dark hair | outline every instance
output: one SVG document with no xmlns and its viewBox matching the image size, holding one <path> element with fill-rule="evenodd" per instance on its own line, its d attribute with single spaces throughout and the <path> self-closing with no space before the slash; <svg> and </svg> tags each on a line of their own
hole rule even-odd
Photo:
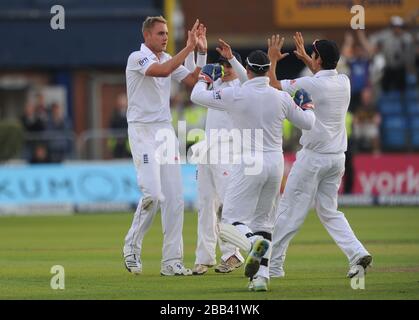
<svg viewBox="0 0 419 320">
<path fill-rule="evenodd" d="M 337 45 L 334 41 L 326 40 L 315 40 L 313 43 L 312 48 L 315 54 L 316 60 L 319 56 L 322 60 L 321 66 L 324 70 L 328 70 L 335 69 L 340 58 L 340 54 L 339 49 Z"/>
<path fill-rule="evenodd" d="M 269 58 L 267 54 L 261 50 L 257 50 L 250 53 L 246 60 L 247 67 L 256 75 L 264 75 L 269 70 L 271 63 Z"/>
</svg>

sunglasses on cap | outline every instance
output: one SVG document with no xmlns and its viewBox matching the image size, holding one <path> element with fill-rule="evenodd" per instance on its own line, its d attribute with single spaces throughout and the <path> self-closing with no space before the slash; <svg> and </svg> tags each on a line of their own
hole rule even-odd
<svg viewBox="0 0 419 320">
<path fill-rule="evenodd" d="M 249 66 L 255 69 L 262 70 L 265 68 L 270 66 L 271 64 L 272 63 L 262 65 L 254 63 L 251 63 L 247 57 L 246 60 L 246 61 Z"/>
</svg>

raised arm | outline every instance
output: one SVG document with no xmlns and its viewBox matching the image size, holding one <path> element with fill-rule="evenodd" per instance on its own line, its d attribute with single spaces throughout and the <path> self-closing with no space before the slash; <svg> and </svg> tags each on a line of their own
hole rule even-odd
<svg viewBox="0 0 419 320">
<path fill-rule="evenodd" d="M 187 57 L 185 60 L 184 65 L 190 72 L 194 72 L 196 67 L 195 59 L 195 55 L 193 50 Z"/>
<path fill-rule="evenodd" d="M 359 29 L 356 32 L 358 39 L 362 46 L 368 53 L 369 57 L 373 57 L 377 52 L 377 47 L 370 42 L 367 37 L 365 33 L 365 30 Z"/>
<path fill-rule="evenodd" d="M 159 77 L 167 77 L 176 69 L 181 65 L 189 54 L 194 51 L 198 41 L 198 34 L 199 20 L 197 19 L 192 29 L 188 31 L 188 37 L 186 46 L 179 53 L 174 56 L 169 60 L 161 64 L 157 63 L 153 63 L 146 71 L 146 76 Z"/>
<path fill-rule="evenodd" d="M 245 83 L 248 79 L 246 70 L 243 66 L 234 56 L 232 52 L 231 46 L 228 43 L 221 39 L 219 39 L 219 47 L 216 48 L 217 52 L 228 60 L 231 65 L 233 69 L 236 73 L 240 83 Z"/>
<path fill-rule="evenodd" d="M 270 68 L 268 72 L 268 76 L 270 80 L 270 85 L 277 89 L 282 90 L 281 83 L 277 79 L 276 74 L 276 70 L 277 62 L 289 55 L 288 53 L 283 53 L 281 52 L 284 41 L 283 36 L 282 38 L 278 35 L 272 35 L 270 39 L 268 39 L 268 55 L 271 62 Z"/>
<path fill-rule="evenodd" d="M 226 110 L 227 105 L 230 109 L 233 101 L 234 93 L 234 88 L 231 87 L 220 90 L 209 90 L 210 87 L 212 87 L 212 83 L 221 77 L 223 67 L 217 64 L 210 64 L 205 66 L 204 66 L 200 74 L 198 83 L 194 87 L 191 94 L 191 101 L 199 105 L 219 110 Z"/>
<path fill-rule="evenodd" d="M 287 108 L 287 118 L 295 125 L 300 129 L 309 130 L 312 128 L 315 122 L 315 115 L 313 111 L 314 107 L 311 97 L 305 89 L 299 89 L 295 94 L 293 99 L 287 93 L 285 96 Z"/>
<path fill-rule="evenodd" d="M 351 32 L 347 31 L 344 36 L 344 43 L 343 41 L 341 52 L 343 57 L 344 57 L 347 59 L 351 59 L 353 56 L 354 42 L 354 38 Z"/>
<path fill-rule="evenodd" d="M 234 88 L 225 88 L 221 90 L 208 90 L 208 84 L 202 81 L 198 81 L 198 82 L 194 87 L 191 94 L 191 101 L 197 104 L 208 108 L 225 111 L 232 105 L 229 103 L 232 99 L 233 93 L 231 92 Z"/>
<path fill-rule="evenodd" d="M 191 88 L 197 83 L 199 74 L 200 71 L 207 61 L 207 47 L 206 28 L 203 24 L 199 24 L 198 31 L 197 33 L 198 37 L 197 47 L 198 51 L 197 54 L 197 59 L 196 66 L 193 60 L 193 52 L 192 55 L 192 61 L 196 68 L 192 69 L 187 68 L 192 71 L 186 78 L 182 80 L 184 84 Z M 189 54 L 185 62 L 185 67 L 188 60 L 188 64 L 191 64 L 190 60 L 191 58 L 191 54 Z"/>
<path fill-rule="evenodd" d="M 296 46 L 296 50 L 294 50 L 294 54 L 298 57 L 297 58 L 304 62 L 305 65 L 315 74 L 315 70 L 313 69 L 311 57 L 307 54 L 304 45 L 304 39 L 301 33 L 297 31 L 293 37 Z"/>
</svg>

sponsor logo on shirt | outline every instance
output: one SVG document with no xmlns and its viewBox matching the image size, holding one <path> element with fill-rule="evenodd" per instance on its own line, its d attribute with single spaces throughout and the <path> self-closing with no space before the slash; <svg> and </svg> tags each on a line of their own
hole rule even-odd
<svg viewBox="0 0 419 320">
<path fill-rule="evenodd" d="M 148 154 L 143 154 L 143 162 L 144 164 L 148 164 L 149 163 Z"/>
<path fill-rule="evenodd" d="M 144 63 L 145 65 L 148 61 L 148 58 L 146 57 L 140 60 L 138 61 L 140 62 L 138 62 L 140 66 L 144 66 Z"/>
</svg>

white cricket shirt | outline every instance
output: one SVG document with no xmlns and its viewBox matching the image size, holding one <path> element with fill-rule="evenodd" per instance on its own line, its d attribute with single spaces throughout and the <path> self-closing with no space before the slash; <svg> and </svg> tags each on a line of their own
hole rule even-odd
<svg viewBox="0 0 419 320">
<path fill-rule="evenodd" d="M 297 90 L 301 88 L 305 89 L 312 97 L 315 107 L 314 111 L 316 118 L 313 128 L 309 131 L 303 129 L 300 143 L 303 147 L 319 153 L 328 153 L 335 154 L 345 152 L 347 148 L 347 137 L 345 123 L 345 119 L 350 100 L 350 80 L 346 75 L 340 74 L 335 70 L 321 70 L 313 76 L 300 78 L 293 80 L 281 80 L 282 90 L 286 91 L 292 95 Z"/>
<path fill-rule="evenodd" d="M 219 110 L 213 109 L 208 109 L 207 113 L 205 129 L 207 136 L 209 136 L 209 129 L 225 129 L 230 131 L 233 127 L 233 125 L 230 117 L 226 111 Z M 213 84 L 214 90 L 219 90 L 225 88 L 236 86 L 240 86 L 240 82 L 237 78 L 231 81 L 222 82 L 221 78 L 216 80 Z"/>
<path fill-rule="evenodd" d="M 243 132 L 243 129 L 249 129 L 253 132 L 257 129 L 263 129 L 263 138 L 262 145 L 258 145 L 252 134 L 251 139 L 251 145 L 244 147 L 249 147 L 251 151 L 276 152 L 282 152 L 282 124 L 284 119 L 287 118 L 293 122 L 298 128 L 310 129 L 314 122 L 314 114 L 311 110 L 304 111 L 296 105 L 288 93 L 280 91 L 269 86 L 269 77 L 257 77 L 247 81 L 241 86 L 236 86 L 214 90 L 207 90 L 207 84 L 200 80 L 194 87 L 191 96 L 191 100 L 195 103 L 210 108 L 227 111 L 232 120 L 233 126 Z"/>
<path fill-rule="evenodd" d="M 127 116 L 127 122 L 151 123 L 156 122 L 172 122 L 170 110 L 170 100 L 171 80 L 173 79 L 180 82 L 191 73 L 182 65 L 172 72 L 170 76 L 166 77 L 153 77 L 144 75 L 148 68 L 154 63 L 163 63 L 172 58 L 168 53 L 162 53 L 160 60 L 145 44 L 142 44 L 140 50 L 132 53 L 128 58 L 126 70 L 126 79 L 128 103 Z"/>
</svg>

